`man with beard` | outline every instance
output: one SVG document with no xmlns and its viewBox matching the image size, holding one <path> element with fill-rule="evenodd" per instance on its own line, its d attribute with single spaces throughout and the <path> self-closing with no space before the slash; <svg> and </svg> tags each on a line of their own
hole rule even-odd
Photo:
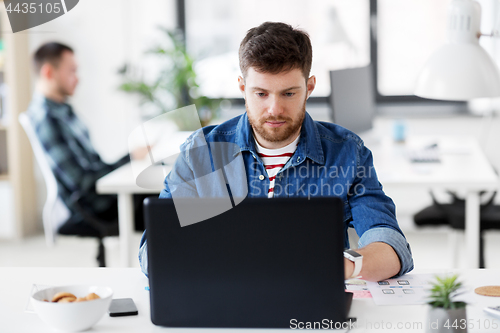
<svg viewBox="0 0 500 333">
<path fill-rule="evenodd" d="M 315 76 L 309 76 L 312 62 L 312 46 L 307 34 L 284 23 L 265 22 L 258 27 L 250 29 L 240 45 L 239 56 L 242 75 L 238 78 L 239 88 L 245 100 L 246 113 L 219 125 L 206 127 L 194 133 L 181 147 L 181 153 L 172 171 L 165 179 L 165 188 L 159 196 L 165 198 L 185 196 L 199 197 L 218 196 L 225 191 L 213 187 L 216 182 L 198 181 L 210 175 L 201 165 L 213 164 L 209 171 L 217 171 L 216 159 L 203 161 L 199 147 L 210 147 L 213 152 L 216 143 L 231 143 L 238 147 L 236 152 L 230 150 L 226 157 L 232 154 L 241 156 L 249 197 L 294 197 L 333 196 L 340 197 L 344 203 L 344 231 L 352 225 L 360 237 L 358 253 L 348 252 L 344 261 L 346 279 L 361 276 L 367 280 L 376 281 L 404 274 L 414 269 L 410 247 L 396 221 L 394 202 L 385 195 L 374 171 L 372 155 L 357 135 L 333 123 L 314 121 L 306 111 L 306 101 L 314 89 L 316 82 Z M 228 194 L 236 197 L 245 195 L 240 186 L 234 186 L 236 182 L 225 175 L 222 184 L 228 184 Z M 143 235 L 139 256 L 143 272 L 147 275 L 147 242 Z M 361 254 L 362 261 L 354 259 Z M 347 239 L 345 247 L 349 247 Z"/>
</svg>

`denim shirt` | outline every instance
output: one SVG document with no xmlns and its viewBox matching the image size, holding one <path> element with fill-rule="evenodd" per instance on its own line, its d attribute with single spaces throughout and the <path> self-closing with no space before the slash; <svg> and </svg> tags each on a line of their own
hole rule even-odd
<svg viewBox="0 0 500 333">
<path fill-rule="evenodd" d="M 354 227 L 360 237 L 358 246 L 363 247 L 374 242 L 382 242 L 391 246 L 400 258 L 401 268 L 397 276 L 403 275 L 413 269 L 413 261 L 410 247 L 397 223 L 394 203 L 384 192 L 375 172 L 371 151 L 365 147 L 363 141 L 354 133 L 333 123 L 314 121 L 307 112 L 301 130 L 299 142 L 295 152 L 275 178 L 274 198 L 293 197 L 334 196 L 341 198 L 344 212 L 345 248 L 349 248 L 347 233 L 348 227 Z M 246 113 L 218 125 L 205 127 L 193 133 L 181 147 L 181 153 L 174 167 L 165 180 L 165 186 L 159 198 L 171 198 L 174 191 L 179 189 L 179 184 L 187 180 L 203 177 L 196 162 L 201 150 L 196 150 L 196 147 L 217 142 L 232 143 L 235 148 L 234 155 L 240 154 L 246 175 L 246 182 L 237 186 L 231 184 L 231 190 L 236 197 L 239 191 L 243 197 L 248 192 L 248 197 L 267 197 L 270 182 L 264 165 L 257 153 L 252 130 Z M 147 242 L 144 232 L 140 245 L 139 258 L 142 270 L 147 276 Z M 188 193 L 194 196 L 218 196 L 219 189 L 212 186 L 207 194 L 195 189 Z"/>
</svg>

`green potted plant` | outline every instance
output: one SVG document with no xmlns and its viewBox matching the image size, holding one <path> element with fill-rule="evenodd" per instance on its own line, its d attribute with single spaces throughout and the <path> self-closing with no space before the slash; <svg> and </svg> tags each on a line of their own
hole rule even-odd
<svg viewBox="0 0 500 333">
<path fill-rule="evenodd" d="M 200 94 L 194 65 L 195 60 L 186 50 L 181 33 L 177 30 L 169 30 L 163 27 L 159 27 L 166 37 L 160 44 L 147 51 L 147 55 L 152 55 L 160 66 L 155 79 L 148 81 L 140 74 L 141 70 L 127 64 L 120 69 L 119 73 L 122 77 L 122 83 L 119 87 L 123 92 L 137 94 L 140 98 L 140 105 L 149 111 L 147 116 L 152 117 L 186 106 L 195 104 L 202 126 L 206 126 L 216 115 L 219 109 L 220 99 L 212 99 Z M 200 126 L 187 117 L 183 117 L 181 113 L 175 113 L 174 120 L 180 130 L 187 131 L 197 130 Z"/>
<path fill-rule="evenodd" d="M 436 280 L 431 283 L 432 288 L 431 289 L 428 303 L 430 306 L 428 314 L 427 332 L 467 332 L 466 302 L 460 301 L 456 301 L 455 298 L 462 293 L 457 291 L 462 287 L 462 283 L 457 281 L 459 275 L 455 275 L 451 276 L 443 277 L 436 276 Z"/>
</svg>

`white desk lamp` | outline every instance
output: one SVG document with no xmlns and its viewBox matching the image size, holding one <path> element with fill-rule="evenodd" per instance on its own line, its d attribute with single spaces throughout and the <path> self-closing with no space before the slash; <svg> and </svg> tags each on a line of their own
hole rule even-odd
<svg viewBox="0 0 500 333">
<path fill-rule="evenodd" d="M 434 52 L 425 65 L 417 80 L 415 95 L 425 98 L 443 100 L 464 101 L 476 98 L 500 96 L 500 78 L 498 67 L 484 49 L 479 45 L 481 14 L 481 8 L 478 2 L 471 0 L 452 0 L 448 12 L 447 43 Z"/>
</svg>

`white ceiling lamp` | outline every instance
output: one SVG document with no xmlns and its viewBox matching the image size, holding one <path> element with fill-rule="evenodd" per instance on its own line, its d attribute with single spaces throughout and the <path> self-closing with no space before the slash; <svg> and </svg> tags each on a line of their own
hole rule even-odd
<svg viewBox="0 0 500 333">
<path fill-rule="evenodd" d="M 434 52 L 425 65 L 417 80 L 415 95 L 425 98 L 443 100 L 464 101 L 476 98 L 487 97 L 500 97 L 500 76 L 497 66 L 488 54 L 479 44 L 481 16 L 481 8 L 478 2 L 470 0 L 452 0 L 448 12 L 447 43 Z"/>
</svg>

